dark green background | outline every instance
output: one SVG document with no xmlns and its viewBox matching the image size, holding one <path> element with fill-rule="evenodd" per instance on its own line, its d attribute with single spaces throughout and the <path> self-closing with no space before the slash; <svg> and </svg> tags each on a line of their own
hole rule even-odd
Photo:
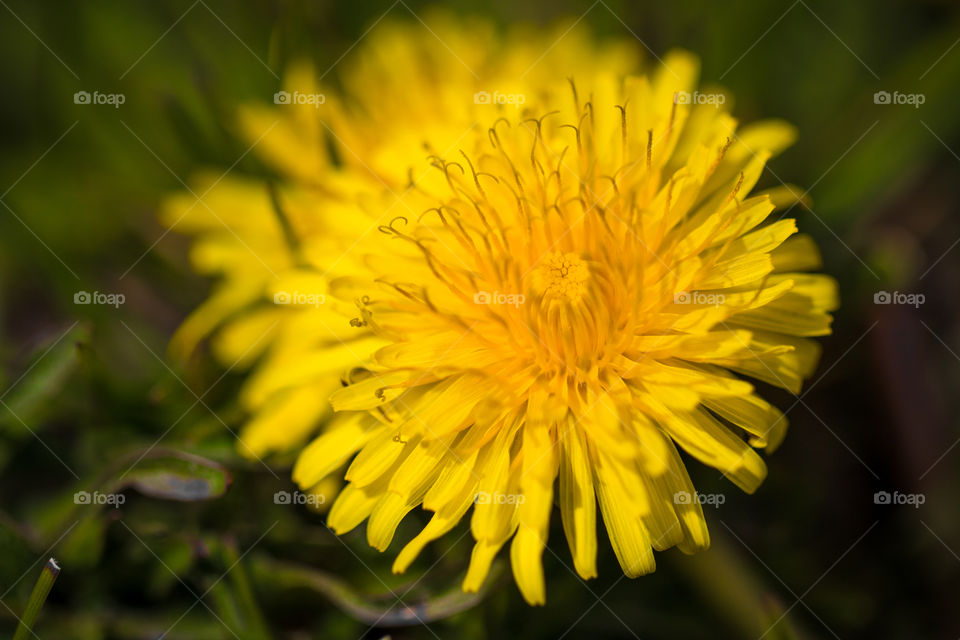
<svg viewBox="0 0 960 640">
<path fill-rule="evenodd" d="M 45 2 L 3 0 L 0 4 L 0 195 L 0 602 L 0 633 L 12 632 L 46 556 L 57 555 L 64 567 L 36 630 L 40 638 L 155 638 L 185 613 L 167 638 L 242 638 L 503 638 L 759 638 L 955 638 L 960 636 L 960 523 L 957 516 L 960 447 L 956 447 L 960 336 L 958 328 L 960 125 L 960 7 L 951 2 L 562 2 L 453 2 L 454 12 L 486 15 L 501 25 L 582 15 L 600 36 L 639 37 L 657 54 L 681 45 L 703 57 L 703 79 L 730 87 L 743 122 L 778 115 L 799 126 L 800 141 L 770 166 L 763 183 L 791 182 L 811 189 L 812 207 L 791 212 L 823 248 L 827 271 L 840 279 L 843 304 L 809 395 L 767 394 L 789 413 L 792 431 L 770 462 L 770 476 L 754 497 L 743 496 L 709 469 L 690 465 L 699 490 L 726 494 L 724 506 L 706 511 L 715 544 L 711 551 L 689 559 L 674 551 L 659 554 L 656 574 L 634 581 L 624 579 L 601 533 L 600 578 L 585 584 L 576 578 L 558 526 L 545 553 L 549 604 L 528 609 L 505 572 L 481 604 L 461 614 L 406 629 L 370 628 L 344 612 L 357 604 L 386 612 L 401 593 L 405 604 L 433 603 L 459 581 L 470 551 L 465 524 L 430 549 L 405 578 L 388 574 L 395 546 L 383 557 L 366 547 L 362 531 L 334 540 L 317 515 L 272 504 L 272 492 L 289 488 L 287 460 L 276 461 L 275 473 L 236 458 L 232 430 L 242 421 L 233 399 L 239 380 L 202 357 L 173 372 L 162 360 L 167 340 L 185 314 L 204 298 L 210 283 L 188 272 L 185 238 L 165 232 L 157 221 L 157 202 L 200 167 L 229 168 L 245 150 L 230 121 L 236 104 L 272 95 L 288 62 L 306 55 L 327 70 L 380 15 L 411 20 L 427 6 L 420 2 L 235 2 L 176 0 Z M 107 484 L 125 457 L 153 443 L 169 429 L 160 444 L 222 462 L 235 480 L 224 498 L 190 505 L 127 492 L 123 508 L 70 513 L 73 491 Z M 127 101 L 118 109 L 73 104 L 75 91 L 123 92 Z M 123 292 L 127 303 L 120 308 L 72 304 L 75 291 Z M 922 107 L 874 104 L 877 90 L 925 94 Z M 921 307 L 873 304 L 876 291 L 923 293 Z M 924 495 L 922 507 L 874 504 L 877 490 Z M 251 153 L 233 169 L 237 174 L 268 175 Z M 350 593 L 308 587 L 331 575 Z M 413 523 L 404 523 L 397 538 L 408 538 Z"/>
</svg>

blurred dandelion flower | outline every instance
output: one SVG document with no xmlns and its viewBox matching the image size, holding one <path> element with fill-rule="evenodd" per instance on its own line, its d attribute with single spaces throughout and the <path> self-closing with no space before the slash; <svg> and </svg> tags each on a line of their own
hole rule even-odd
<svg viewBox="0 0 960 640">
<path fill-rule="evenodd" d="M 393 569 L 403 572 L 429 542 L 449 532 L 470 510 L 475 545 L 463 589 L 479 590 L 496 555 L 509 540 L 514 578 L 531 605 L 546 601 L 542 564 L 557 480 L 562 523 L 578 574 L 596 576 L 596 505 L 624 572 L 632 577 L 654 571 L 654 551 L 674 546 L 691 553 L 710 544 L 702 509 L 690 481 L 677 449 L 719 470 L 744 491 L 754 492 L 767 472 L 755 448 L 776 448 L 787 429 L 784 415 L 756 394 L 747 377 L 797 392 L 819 358 L 814 336 L 828 334 L 837 291 L 830 277 L 806 273 L 819 267 L 818 250 L 790 219 L 765 222 L 774 210 L 796 201 L 789 186 L 749 196 L 770 156 L 793 142 L 793 128 L 775 120 L 737 129 L 726 93 L 696 93 L 697 61 L 687 53 L 671 53 L 646 76 L 603 67 L 587 48 L 557 44 L 557 59 L 581 62 L 501 89 L 472 78 L 448 87 L 441 69 L 414 65 L 411 78 L 397 61 L 422 46 L 401 29 L 371 50 L 370 79 L 388 67 L 395 76 L 388 97 L 400 125 L 383 120 L 384 144 L 356 143 L 370 160 L 316 168 L 279 192 L 295 251 L 276 228 L 265 231 L 272 201 L 252 187 L 234 184 L 218 204 L 264 253 L 279 277 L 246 277 L 263 266 L 202 210 L 188 227 L 199 234 L 196 258 L 226 275 L 220 290 L 200 313 L 198 337 L 231 316 L 216 336 L 221 355 L 251 363 L 262 354 L 243 396 L 254 417 L 242 438 L 255 454 L 296 445 L 324 415 L 326 397 L 337 414 L 298 458 L 293 479 L 307 491 L 341 475 L 348 481 L 329 511 L 328 526 L 342 534 L 367 521 L 368 542 L 386 550 L 402 518 L 418 506 L 434 514 L 429 522 L 399 553 Z M 456 134 L 440 143 L 402 129 L 416 123 L 394 92 L 413 85 L 468 106 L 430 127 Z M 324 304 L 253 305 L 255 301 L 289 291 L 323 294 Z M 476 87 L 525 96 L 523 104 L 475 102 Z M 356 92 L 378 102 L 373 89 L 354 77 Z M 499 53 L 505 60 L 528 59 L 519 46 Z M 168 212 L 172 221 L 190 202 L 181 200 Z M 255 347 L 264 331 L 273 332 L 267 346 Z M 344 128 L 359 131 L 364 127 L 345 116 Z M 259 198 L 259 216 L 245 214 Z"/>
</svg>

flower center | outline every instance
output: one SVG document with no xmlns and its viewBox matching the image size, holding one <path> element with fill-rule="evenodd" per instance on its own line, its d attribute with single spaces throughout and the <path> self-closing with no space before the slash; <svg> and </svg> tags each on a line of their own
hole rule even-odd
<svg viewBox="0 0 960 640">
<path fill-rule="evenodd" d="M 586 283 L 589 278 L 589 269 L 587 263 L 578 255 L 572 252 L 564 254 L 557 252 L 551 252 L 544 257 L 538 269 L 538 273 L 543 293 L 545 299 L 556 299 L 574 302 L 579 301 L 586 291 Z"/>
</svg>

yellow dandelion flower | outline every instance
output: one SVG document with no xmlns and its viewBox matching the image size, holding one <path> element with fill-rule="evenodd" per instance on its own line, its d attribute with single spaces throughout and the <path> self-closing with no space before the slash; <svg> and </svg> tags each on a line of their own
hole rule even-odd
<svg viewBox="0 0 960 640">
<path fill-rule="evenodd" d="M 330 292 L 357 305 L 355 322 L 388 342 L 330 398 L 335 411 L 357 412 L 310 444 L 296 463 L 294 479 L 309 488 L 350 460 L 345 487 L 330 510 L 328 524 L 340 534 L 366 521 L 368 542 L 386 550 L 401 519 L 417 506 L 434 513 L 428 525 L 399 552 L 394 569 L 403 572 L 426 544 L 447 532 L 473 507 L 471 529 L 476 542 L 463 588 L 479 589 L 497 552 L 512 538 L 510 555 L 516 583 L 530 604 L 545 602 L 542 560 L 558 477 L 561 518 L 577 572 L 586 579 L 596 574 L 596 502 L 624 573 L 632 577 L 654 570 L 654 551 L 676 546 L 688 553 L 708 546 L 706 522 L 676 447 L 720 471 L 747 493 L 757 489 L 767 470 L 754 448 L 776 447 L 787 427 L 783 415 L 757 395 L 747 376 L 796 392 L 815 366 L 819 349 L 809 337 L 828 333 L 836 296 L 832 279 L 801 272 L 818 266 L 818 252 L 790 218 L 763 224 L 789 189 L 749 196 L 769 156 L 791 141 L 794 132 L 784 123 L 766 122 L 736 132 L 736 122 L 713 102 L 691 105 L 677 97 L 693 91 L 697 64 L 688 54 L 674 53 L 649 77 L 594 74 L 584 84 L 554 83 L 542 111 L 503 116 L 447 157 L 433 157 L 435 170 L 408 191 L 365 203 L 371 215 L 391 210 L 378 235 L 361 243 L 365 273 L 333 280 Z"/>
<path fill-rule="evenodd" d="M 321 165 L 271 194 L 237 183 L 212 210 L 229 210 L 237 239 L 204 212 L 187 214 L 188 228 L 201 236 L 194 260 L 226 278 L 191 332 L 203 336 L 230 316 L 215 338 L 223 357 L 257 365 L 242 398 L 254 417 L 242 436 L 254 453 L 286 447 L 303 439 L 331 406 L 336 415 L 300 455 L 293 473 L 296 483 L 313 492 L 341 474 L 347 482 L 329 510 L 328 525 L 339 534 L 365 523 L 369 544 L 385 551 L 403 517 L 419 507 L 433 514 L 427 525 L 399 551 L 393 569 L 404 572 L 427 544 L 448 532 L 472 510 L 470 525 L 475 542 L 463 588 L 479 590 L 496 555 L 508 541 L 515 580 L 527 602 L 540 605 L 546 598 L 542 562 L 557 485 L 561 519 L 576 571 L 585 578 L 596 576 L 597 505 L 622 570 L 632 578 L 654 570 L 654 550 L 695 551 L 709 546 L 706 522 L 678 450 L 722 471 L 738 487 L 752 493 L 767 473 L 756 448 L 776 448 L 787 429 L 784 415 L 760 397 L 747 377 L 797 392 L 819 358 L 814 336 L 828 334 L 837 291 L 831 278 L 806 272 L 819 268 L 818 250 L 790 219 L 767 221 L 771 213 L 796 198 L 788 186 L 750 195 L 768 159 L 793 142 L 794 130 L 778 120 L 738 128 L 725 93 L 696 93 L 697 62 L 677 51 L 645 76 L 585 63 L 515 85 L 523 105 L 499 105 L 485 115 L 474 100 L 475 77 L 448 95 L 442 75 L 417 73 L 410 81 L 467 104 L 422 137 L 405 130 L 416 122 L 396 100 L 396 129 L 385 115 L 383 144 L 356 143 L 358 164 Z M 277 271 L 275 279 L 253 274 L 262 268 L 246 249 L 253 249 Z M 418 48 L 400 32 L 381 53 Z M 376 68 L 391 68 L 400 89 L 406 71 L 384 57 Z M 171 220 L 190 204 L 184 200 L 170 207 Z M 273 207 L 279 204 L 288 228 L 277 225 Z M 302 297 L 268 304 L 291 291 Z M 340 137 L 341 154 L 355 147 Z M 558 59 L 570 59 L 560 41 Z"/>
<path fill-rule="evenodd" d="M 270 187 L 232 172 L 207 171 L 195 177 L 189 193 L 180 193 L 165 201 L 161 218 L 171 229 L 197 237 L 190 258 L 197 272 L 221 278 L 208 299 L 184 322 L 170 343 L 173 358 L 184 361 L 202 339 L 211 335 L 213 352 L 226 368 L 254 369 L 239 398 L 250 418 L 241 433 L 240 453 L 252 458 L 301 445 L 330 413 L 329 394 L 340 385 L 342 371 L 363 363 L 384 342 L 367 329 L 343 324 L 342 306 L 326 294 L 329 279 L 363 271 L 354 243 L 377 227 L 353 205 L 358 194 L 385 188 L 400 192 L 430 169 L 429 155 L 451 151 L 471 129 L 483 130 L 502 112 L 518 112 L 518 106 L 498 99 L 501 94 L 535 102 L 545 79 L 587 74 L 597 66 L 622 75 L 635 68 L 640 58 L 635 44 L 624 41 L 594 42 L 582 26 L 562 24 L 551 30 L 516 28 L 502 35 L 484 21 L 459 22 L 441 11 L 423 15 L 425 24 L 383 21 L 340 63 L 343 91 L 321 81 L 308 65 L 292 68 L 273 105 L 245 105 L 239 109 L 238 126 L 253 153 L 277 171 L 280 181 Z"/>
</svg>

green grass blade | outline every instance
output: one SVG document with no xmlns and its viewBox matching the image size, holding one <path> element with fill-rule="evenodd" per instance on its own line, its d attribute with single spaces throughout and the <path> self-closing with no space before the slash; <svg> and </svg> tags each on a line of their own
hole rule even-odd
<svg viewBox="0 0 960 640">
<path fill-rule="evenodd" d="M 55 559 L 51 557 L 47 562 L 32 592 L 25 613 L 21 619 L 14 636 L 14 640 L 26 640 L 33 634 L 32 629 L 46 600 L 49 593 L 60 572 L 60 568 Z"/>
</svg>

